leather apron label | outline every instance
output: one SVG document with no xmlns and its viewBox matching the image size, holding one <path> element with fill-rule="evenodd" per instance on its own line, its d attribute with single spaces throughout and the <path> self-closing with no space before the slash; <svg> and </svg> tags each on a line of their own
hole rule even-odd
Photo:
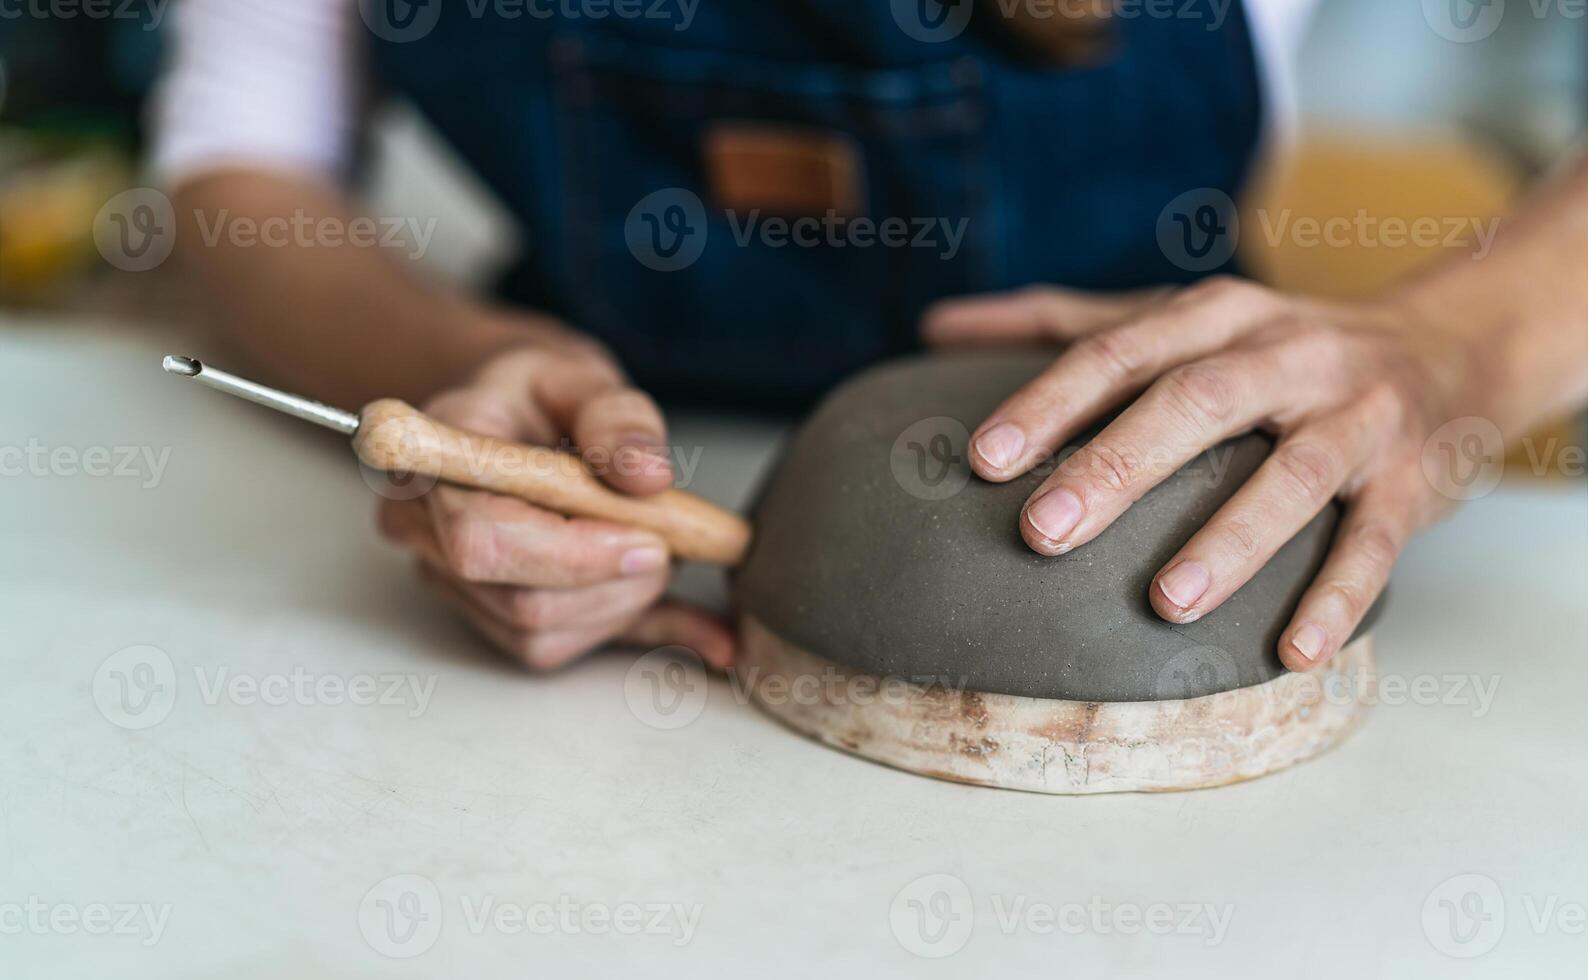
<svg viewBox="0 0 1588 980">
<path fill-rule="evenodd" d="M 710 191 L 716 204 L 725 210 L 756 211 L 788 217 L 836 215 L 851 218 L 863 211 L 863 165 L 858 147 L 844 135 L 815 129 L 744 122 L 717 123 L 705 132 L 703 149 Z"/>
</svg>

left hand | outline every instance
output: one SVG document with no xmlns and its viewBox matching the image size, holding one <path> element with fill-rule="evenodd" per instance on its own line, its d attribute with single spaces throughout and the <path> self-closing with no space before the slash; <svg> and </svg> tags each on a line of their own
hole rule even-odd
<svg viewBox="0 0 1588 980">
<path fill-rule="evenodd" d="M 534 671 L 555 670 L 612 641 L 645 648 L 676 644 L 689 647 L 714 668 L 726 668 L 734 656 L 734 636 L 728 624 L 704 609 L 663 598 L 673 573 L 665 542 L 651 532 L 614 522 L 565 516 L 509 496 L 440 483 L 417 500 L 382 500 L 378 518 L 383 535 L 414 552 L 422 579 L 490 641 Z M 630 386 L 621 369 L 600 346 L 584 338 L 542 335 L 488 357 L 462 384 L 433 396 L 424 407 L 430 417 L 476 434 L 540 445 L 574 444 L 613 489 L 638 496 L 660 493 L 674 483 L 662 413 L 648 395 Z"/>
<path fill-rule="evenodd" d="M 1258 427 L 1274 433 L 1278 445 L 1250 480 L 1157 572 L 1149 588 L 1151 605 L 1166 621 L 1188 624 L 1215 609 L 1259 571 L 1274 553 L 1336 496 L 1347 505 L 1331 551 L 1279 640 L 1279 656 L 1292 670 L 1311 670 L 1339 652 L 1383 587 L 1410 533 L 1437 517 L 1446 502 L 1423 476 L 1422 453 L 1430 432 L 1459 414 L 1470 363 L 1465 346 L 1389 302 L 1347 305 L 1283 295 L 1245 281 L 1216 277 L 1180 291 L 1100 296 L 1041 286 L 1004 295 L 945 301 L 928 312 L 922 329 L 928 344 L 947 346 L 1042 340 L 1073 342 L 1044 373 L 1011 396 L 976 429 L 971 440 L 971 466 L 985 479 L 1004 483 L 1029 471 L 1111 410 L 1128 401 L 1129 406 L 1040 486 L 1021 510 L 1020 533 L 1031 548 L 1045 555 L 1061 555 L 1094 539 L 1141 496 L 1195 456 L 1229 437 Z"/>
</svg>

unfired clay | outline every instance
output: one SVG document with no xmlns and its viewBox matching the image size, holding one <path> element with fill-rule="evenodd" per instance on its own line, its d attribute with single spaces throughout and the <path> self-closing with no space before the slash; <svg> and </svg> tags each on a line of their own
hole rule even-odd
<svg viewBox="0 0 1588 980">
<path fill-rule="evenodd" d="M 1340 511 L 1329 505 L 1223 606 L 1192 625 L 1170 625 L 1150 608 L 1146 594 L 1153 575 L 1255 470 L 1273 445 L 1264 434 L 1243 435 L 1204 454 L 1144 496 L 1096 540 L 1062 557 L 1044 557 L 1029 550 L 1017 533 L 1017 515 L 1049 467 L 1004 485 L 971 476 L 966 461 L 968 435 L 1001 400 L 1052 361 L 1051 351 L 927 356 L 891 363 L 856 378 L 831 395 L 796 435 L 767 485 L 755 513 L 756 541 L 735 585 L 741 606 L 781 640 L 853 671 L 987 693 L 1076 702 L 1179 701 L 1266 683 L 1287 673 L 1275 654 L 1279 634 L 1325 555 Z"/>
</svg>

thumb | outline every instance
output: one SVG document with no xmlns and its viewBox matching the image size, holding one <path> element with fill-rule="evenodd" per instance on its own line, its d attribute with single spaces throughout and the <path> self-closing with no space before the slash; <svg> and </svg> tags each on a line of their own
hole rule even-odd
<svg viewBox="0 0 1588 980">
<path fill-rule="evenodd" d="M 1050 286 L 1035 286 L 1012 292 L 943 300 L 933 305 L 924 313 L 921 328 L 923 342 L 932 347 L 976 346 L 1048 342 L 1068 342 L 1122 322 L 1159 300 L 1167 291 L 1162 289 L 1114 293 L 1092 293 Z"/>
<path fill-rule="evenodd" d="M 673 645 L 683 646 L 697 653 L 707 665 L 719 670 L 727 670 L 736 656 L 736 638 L 730 625 L 720 617 L 692 604 L 670 600 L 660 603 L 645 613 L 618 637 L 618 642 L 649 648 Z"/>
<path fill-rule="evenodd" d="M 543 378 L 538 388 L 541 403 L 553 421 L 571 438 L 592 470 L 611 486 L 626 493 L 645 496 L 669 489 L 673 483 L 673 470 L 662 412 L 649 395 L 627 384 L 616 369 L 602 365 L 576 365 Z"/>
</svg>

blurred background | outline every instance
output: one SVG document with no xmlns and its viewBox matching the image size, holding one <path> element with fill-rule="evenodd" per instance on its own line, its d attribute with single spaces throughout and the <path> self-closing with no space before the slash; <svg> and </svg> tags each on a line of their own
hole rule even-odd
<svg viewBox="0 0 1588 980">
<path fill-rule="evenodd" d="M 1378 0 L 1322 0 L 1302 48 L 1299 73 L 1300 151 L 1253 191 L 1254 203 L 1282 203 L 1300 214 L 1328 215 L 1334 206 L 1328 185 L 1352 184 L 1352 210 L 1400 197 L 1408 213 L 1474 216 L 1501 201 L 1565 154 L 1588 127 L 1588 20 L 1580 3 L 1518 0 L 1493 33 L 1474 41 L 1442 37 L 1426 7 L 1465 0 L 1383 3 Z M 95 302 L 94 283 L 113 271 L 94 254 L 92 216 L 116 190 L 135 184 L 144 139 L 143 106 L 158 76 L 174 4 L 168 0 L 108 0 L 73 6 L 76 16 L 52 16 L 47 0 L 0 1 L 0 304 L 57 307 Z M 438 276 L 483 281 L 515 247 L 493 206 L 418 118 L 401 106 L 387 106 L 374 120 L 369 195 L 385 214 L 447 214 L 428 257 Z M 1303 286 L 1329 292 L 1371 287 L 1417 259 L 1412 254 L 1384 263 L 1381 249 L 1363 279 L 1348 257 Z M 1303 273 L 1293 256 L 1247 255 L 1256 273 L 1286 281 Z M 1262 252 L 1262 242 L 1248 241 L 1249 252 Z"/>
<path fill-rule="evenodd" d="M 1352 184 L 1352 210 L 1400 197 L 1409 213 L 1473 216 L 1495 205 L 1561 157 L 1588 127 L 1588 17 L 1573 3 L 1518 0 L 1493 33 L 1476 40 L 1449 40 L 1433 26 L 1428 6 L 1467 0 L 1383 3 L 1378 0 L 1322 0 L 1302 48 L 1299 77 L 1300 152 L 1252 193 L 1305 214 L 1327 215 L 1344 204 L 1331 198 L 1328 185 Z M 112 271 L 96 257 L 91 234 L 93 214 L 117 189 L 134 184 L 144 135 L 142 107 L 157 78 L 174 5 L 168 0 L 106 0 L 72 7 L 77 16 L 52 16 L 42 0 L 0 1 L 0 304 L 79 308 L 104 295 L 92 287 Z M 411 111 L 388 105 L 374 121 L 369 195 L 385 214 L 448 214 L 428 257 L 438 276 L 483 281 L 515 248 L 494 207 Z M 1379 249 L 1364 280 L 1349 256 L 1308 282 L 1294 256 L 1247 255 L 1248 264 L 1261 276 L 1328 292 L 1370 288 L 1418 257 L 1410 254 L 1387 262 Z M 1262 242 L 1249 241 L 1248 252 L 1262 252 Z M 1357 193 L 1367 177 L 1373 189 Z"/>
<path fill-rule="evenodd" d="M 1252 186 L 1244 206 L 1324 219 L 1367 211 L 1377 218 L 1433 216 L 1485 219 L 1571 151 L 1588 127 L 1588 19 L 1580 2 L 1514 0 L 1494 31 L 1481 37 L 1449 37 L 1447 4 L 1472 0 L 1323 0 L 1301 48 L 1298 95 L 1302 117 L 1293 149 Z M 75 6 L 78 16 L 51 15 L 48 0 L 0 0 L 0 307 L 158 319 L 164 322 L 197 316 L 174 262 L 149 273 L 118 273 L 99 257 L 92 238 L 95 214 L 116 192 L 139 183 L 139 160 L 146 138 L 142 109 L 157 78 L 174 4 L 161 0 L 112 0 Z M 516 248 L 505 217 L 413 112 L 394 104 L 380 108 L 371 130 L 367 198 L 377 214 L 442 216 L 425 261 L 435 276 L 481 284 L 507 263 Z M 1370 290 L 1439 253 L 1440 248 L 1301 248 L 1248 233 L 1240 242 L 1247 270 L 1276 286 L 1336 296 Z"/>
</svg>

